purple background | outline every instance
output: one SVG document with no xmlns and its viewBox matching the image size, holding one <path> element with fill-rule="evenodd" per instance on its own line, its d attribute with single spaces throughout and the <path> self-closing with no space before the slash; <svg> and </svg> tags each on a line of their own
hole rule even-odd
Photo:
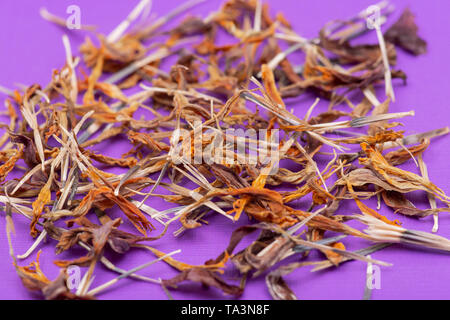
<svg viewBox="0 0 450 320">
<path fill-rule="evenodd" d="M 80 6 L 83 24 L 97 24 L 100 32 L 107 34 L 123 19 L 138 1 L 75 0 L 43 1 L 25 1 L 1 0 L 0 5 L 0 85 L 13 88 L 15 83 L 30 85 L 34 83 L 45 85 L 49 82 L 52 69 L 61 67 L 66 60 L 60 36 L 66 31 L 42 19 L 39 14 L 39 8 L 44 6 L 51 12 L 66 18 L 66 8 L 73 4 Z M 448 104 L 450 97 L 448 84 L 450 48 L 448 38 L 450 23 L 448 17 L 449 1 L 411 1 L 391 1 L 398 7 L 386 25 L 391 25 L 398 17 L 404 7 L 408 4 L 416 16 L 420 34 L 428 43 L 428 53 L 417 58 L 398 50 L 398 67 L 408 74 L 407 87 L 399 81 L 393 81 L 397 101 L 391 105 L 391 112 L 415 110 L 416 116 L 403 119 L 408 134 L 448 126 Z M 381 289 L 373 291 L 373 299 L 449 299 L 450 295 L 447 285 L 450 281 L 449 256 L 445 253 L 404 247 L 396 245 L 374 254 L 374 258 L 393 263 L 392 267 L 381 267 Z M 348 262 L 336 269 L 311 274 L 310 268 L 301 268 L 285 279 L 300 299 L 361 299 L 364 291 L 366 264 L 359 262 Z M 171 234 L 178 225 L 163 239 L 150 244 L 165 252 L 180 248 L 183 252 L 174 257 L 187 263 L 202 264 L 205 260 L 215 257 L 225 248 L 232 230 L 248 222 L 244 215 L 238 223 L 232 224 L 228 219 L 213 214 L 209 215 L 210 224 L 176 239 Z M 370 1 L 323 1 L 276 0 L 269 1 L 273 14 L 281 10 L 301 36 L 315 37 L 324 23 L 335 18 L 348 18 L 374 2 Z M 0 269 L 0 299 L 28 299 L 37 297 L 26 290 L 15 273 L 8 253 L 3 214 L 1 212 L 0 227 Z M 450 143 L 446 137 L 433 140 L 430 148 L 425 152 L 424 159 L 428 166 L 430 179 L 445 191 L 450 190 L 448 158 Z M 102 299 L 167 299 L 166 295 L 159 286 L 130 279 L 125 279 L 98 297 Z M 183 284 L 179 289 L 171 291 L 175 299 L 229 299 L 213 288 L 206 290 L 195 284 Z M 14 216 L 17 236 L 12 238 L 16 255 L 25 252 L 33 241 L 28 234 L 28 222 L 20 217 Z M 114 256 L 110 258 L 120 267 L 128 269 L 153 259 L 150 253 L 137 249 L 122 257 Z M 41 262 L 43 270 L 51 280 L 57 275 L 58 269 L 53 265 L 55 241 L 49 240 L 42 248 Z M 263 277 L 249 281 L 241 299 L 270 299 Z M 392 219 L 401 219 L 405 228 L 431 231 L 432 217 L 419 220 L 395 215 L 383 206 L 381 213 Z M 156 278 L 169 278 L 177 273 L 162 262 L 139 272 L 144 275 Z M 154 0 L 152 13 L 162 15 L 183 2 L 179 0 Z M 289 108 L 294 106 L 296 115 L 303 115 L 312 101 L 309 96 L 289 102 Z M 95 272 L 96 277 L 92 288 L 117 276 L 99 265 Z M 220 5 L 221 1 L 210 0 L 190 11 L 204 16 Z M 439 235 L 450 237 L 450 219 L 446 213 L 441 213 Z M 69 33 L 74 54 L 82 42 L 86 33 L 79 31 Z M 366 242 L 349 237 L 343 240 L 350 251 L 370 244 Z M 419 194 L 415 198 L 421 208 L 428 206 L 425 194 Z M 168 208 L 165 202 L 152 200 L 148 203 L 158 209 Z M 348 213 L 358 212 L 353 204 L 345 204 L 342 209 Z M 294 63 L 301 63 L 303 56 L 299 53 L 294 53 L 291 58 Z M 79 250 L 75 255 L 63 254 L 60 258 L 72 258 L 86 252 Z M 108 154 L 119 155 L 124 152 L 124 148 L 112 150 Z M 35 252 L 30 258 L 20 264 L 24 265 L 35 259 Z M 364 40 L 375 42 L 375 36 L 367 35 Z M 314 252 L 309 259 L 324 258 Z M 413 164 L 407 169 L 420 173 Z M 322 100 L 319 107 L 326 108 L 327 102 Z M 378 98 L 383 98 L 382 90 L 378 90 Z M 306 200 L 301 206 L 308 207 Z"/>
</svg>

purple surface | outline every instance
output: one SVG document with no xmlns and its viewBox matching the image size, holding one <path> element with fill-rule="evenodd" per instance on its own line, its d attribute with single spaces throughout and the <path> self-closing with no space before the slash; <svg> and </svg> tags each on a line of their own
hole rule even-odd
<svg viewBox="0 0 450 320">
<path fill-rule="evenodd" d="M 66 31 L 40 18 L 39 8 L 44 6 L 57 15 L 66 17 L 66 7 L 76 3 L 81 9 L 82 24 L 97 24 L 101 33 L 109 33 L 128 13 L 138 1 L 75 0 L 45 1 L 25 1 L 1 0 L 0 5 L 0 85 L 12 88 L 16 82 L 28 85 L 35 83 L 48 84 L 52 69 L 61 67 L 66 60 L 60 36 Z M 399 81 L 393 81 L 397 100 L 391 106 L 391 111 L 396 112 L 415 110 L 417 116 L 402 119 L 408 134 L 434 129 L 448 125 L 448 104 L 450 97 L 448 82 L 450 49 L 448 39 L 450 2 L 446 1 L 392 1 L 397 7 L 387 26 L 397 19 L 403 8 L 408 4 L 416 16 L 420 34 L 428 43 L 428 53 L 416 58 L 398 49 L 398 67 L 409 75 L 406 87 Z M 373 291 L 373 299 L 450 299 L 450 290 L 446 287 L 450 280 L 449 254 L 399 246 L 393 246 L 374 254 L 373 258 L 393 263 L 392 267 L 381 267 L 381 289 Z M 300 299 L 361 299 L 364 291 L 366 264 L 359 262 L 349 262 L 335 269 L 319 273 L 311 273 L 309 268 L 301 268 L 285 279 Z M 246 216 L 233 225 L 228 219 L 212 214 L 209 219 L 210 224 L 176 239 L 172 238 L 171 232 L 161 240 L 150 244 L 165 252 L 182 248 L 182 253 L 174 257 L 187 263 L 202 264 L 205 260 L 215 257 L 225 248 L 232 230 L 248 222 Z M 269 2 L 273 13 L 283 11 L 298 33 L 306 37 L 315 37 L 322 26 L 331 19 L 350 17 L 372 3 L 372 1 L 322 1 L 277 0 Z M 8 252 L 5 232 L 4 213 L 0 215 L 0 267 L 1 299 L 28 299 L 37 297 L 26 290 L 15 273 Z M 450 191 L 449 141 L 446 137 L 433 140 L 430 148 L 424 153 L 424 159 L 428 166 L 430 179 L 445 191 Z M 160 286 L 129 279 L 125 279 L 98 297 L 104 299 L 167 299 Z M 187 284 L 172 292 L 175 299 L 229 299 L 213 288 L 206 290 L 196 284 Z M 14 219 L 17 233 L 12 239 L 16 254 L 25 252 L 33 241 L 28 234 L 28 222 L 15 215 Z M 124 256 L 114 256 L 110 258 L 119 266 L 128 269 L 153 259 L 150 253 L 137 249 Z M 59 270 L 53 265 L 55 241 L 49 240 L 42 248 L 41 262 L 43 271 L 52 280 Z M 419 220 L 395 215 L 382 205 L 381 213 L 392 219 L 396 218 L 402 221 L 405 228 L 431 231 L 432 217 Z M 250 280 L 241 299 L 271 299 L 263 278 Z M 160 262 L 140 272 L 144 276 L 167 278 L 174 276 L 177 272 Z M 184 1 L 178 0 L 154 0 L 152 12 L 162 15 Z M 92 288 L 117 276 L 99 265 L 95 272 L 96 277 Z M 304 114 L 312 99 L 301 98 L 290 102 L 289 108 L 294 106 L 296 115 Z M 205 15 L 220 5 L 220 1 L 210 0 L 189 12 Z M 439 235 L 450 237 L 450 219 L 447 214 L 441 213 Z M 80 30 L 69 33 L 73 51 L 77 51 L 86 34 Z M 343 240 L 349 250 L 370 245 L 366 242 L 349 237 Z M 158 209 L 168 208 L 168 204 L 161 201 L 150 201 L 151 205 Z M 420 194 L 415 198 L 423 208 L 428 205 L 425 194 Z M 358 210 L 352 205 L 345 205 L 341 210 L 352 213 Z M 295 52 L 291 57 L 294 63 L 300 63 L 303 57 Z M 375 36 L 371 34 L 363 39 L 375 43 Z M 415 172 L 420 172 L 413 164 L 404 167 Z M 24 265 L 36 258 L 35 254 L 20 264 Z M 306 200 L 298 206 L 305 208 L 310 204 Z M 116 149 L 112 152 L 119 155 L 126 149 Z M 328 104 L 323 100 L 320 104 L 322 110 Z M 60 258 L 69 258 L 74 256 L 63 254 Z M 378 90 L 378 97 L 383 97 L 382 90 Z M 85 254 L 81 249 L 77 254 Z M 320 257 L 314 254 L 311 259 Z"/>
</svg>

